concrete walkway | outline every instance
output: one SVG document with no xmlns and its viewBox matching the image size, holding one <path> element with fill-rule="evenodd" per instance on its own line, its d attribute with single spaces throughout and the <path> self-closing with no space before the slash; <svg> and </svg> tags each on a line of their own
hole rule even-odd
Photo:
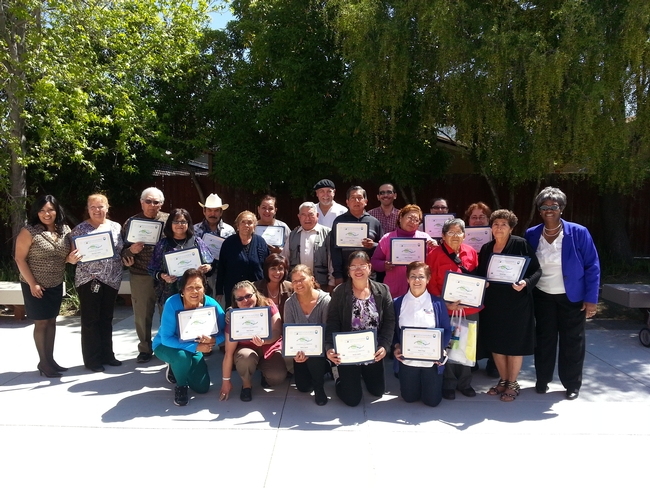
<svg viewBox="0 0 650 488">
<path fill-rule="evenodd" d="M 59 318 L 55 354 L 58 362 L 71 368 L 61 379 L 39 377 L 31 323 L 0 316 L 0 461 L 5 478 L 3 486 L 39 486 L 42 482 L 57 486 L 176 486 L 191 483 L 214 486 L 235 483 L 242 487 L 335 486 L 339 487 L 428 486 L 501 486 L 521 484 L 566 486 L 594 484 L 599 487 L 611 483 L 647 486 L 646 465 L 650 443 L 650 348 L 643 348 L 637 337 L 641 324 L 592 322 L 587 334 L 587 353 L 583 386 L 578 401 L 567 401 L 557 379 L 547 395 L 535 394 L 532 358 L 525 358 L 520 380 L 522 394 L 509 405 L 484 393 L 496 382 L 481 371 L 474 374 L 473 385 L 479 394 L 473 399 L 460 396 L 435 408 L 403 402 L 389 362 L 387 366 L 387 392 L 380 400 L 366 395 L 358 408 L 347 407 L 335 397 L 333 381 L 325 382 L 330 401 L 325 407 L 316 406 L 311 395 L 298 392 L 288 382 L 280 388 L 263 390 L 255 378 L 252 403 L 243 403 L 237 398 L 241 383 L 234 373 L 234 396 L 226 402 L 218 402 L 222 355 L 217 352 L 207 359 L 214 386 L 206 395 L 194 395 L 186 408 L 173 405 L 173 388 L 165 381 L 163 364 L 157 358 L 144 365 L 136 364 L 137 342 L 130 308 L 117 307 L 114 329 L 114 348 L 123 365 L 95 374 L 82 367 L 79 318 Z"/>
</svg>

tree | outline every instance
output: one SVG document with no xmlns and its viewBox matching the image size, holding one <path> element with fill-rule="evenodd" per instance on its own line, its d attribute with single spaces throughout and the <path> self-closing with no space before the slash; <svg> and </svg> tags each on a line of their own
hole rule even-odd
<svg viewBox="0 0 650 488">
<path fill-rule="evenodd" d="M 0 180 L 0 192 L 6 196 L 3 210 L 11 211 L 13 234 L 17 233 L 23 223 L 28 177 L 36 184 L 63 176 L 57 183 L 76 189 L 78 198 L 80 189 L 105 187 L 108 180 L 123 182 L 129 177 L 148 172 L 151 161 L 161 157 L 164 149 L 149 145 L 156 135 L 158 120 L 152 107 L 158 96 L 153 87 L 156 81 L 176 77 L 185 59 L 195 55 L 210 4 L 207 0 L 182 1 L 172 0 L 90 0 L 82 2 L 31 0 L 0 0 L 0 75 L 3 79 L 0 102 L 3 117 L 0 134 L 4 149 L 0 161 L 0 176 L 11 176 Z"/>
<path fill-rule="evenodd" d="M 479 0 L 431 0 L 427 2 L 362 0 L 352 1 L 334 0 L 338 8 L 337 26 L 346 62 L 354 66 L 354 84 L 360 100 L 363 119 L 369 123 L 377 135 L 391 131 L 399 119 L 381 115 L 395 113 L 405 99 L 416 94 L 422 97 L 423 121 L 429 127 L 454 127 L 459 140 L 467 145 L 477 170 L 490 181 L 508 184 L 513 191 L 523 182 L 539 180 L 550 173 L 563 171 L 590 177 L 604 194 L 631 192 L 648 178 L 650 166 L 649 61 L 650 4 L 642 0 L 598 0 L 587 2 L 568 0 L 494 2 Z"/>
</svg>

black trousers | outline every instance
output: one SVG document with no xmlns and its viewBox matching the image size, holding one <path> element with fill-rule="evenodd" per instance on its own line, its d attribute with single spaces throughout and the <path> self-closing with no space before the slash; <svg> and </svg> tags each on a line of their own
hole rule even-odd
<svg viewBox="0 0 650 488">
<path fill-rule="evenodd" d="M 84 364 L 89 367 L 97 367 L 107 363 L 115 358 L 113 350 L 112 337 L 112 324 L 115 302 L 118 290 L 100 282 L 100 288 L 98 293 L 92 293 L 92 281 L 77 287 L 80 302 L 81 316 L 81 341 Z"/>
<path fill-rule="evenodd" d="M 585 333 L 586 313 L 582 309 L 583 302 L 571 302 L 565 294 L 550 295 L 536 288 L 533 293 L 535 309 L 537 342 L 534 355 L 537 380 L 537 384 L 546 385 L 552 381 L 556 358 L 558 363 L 558 375 L 563 386 L 567 389 L 580 389 L 582 382 L 582 374 L 586 348 Z"/>
<path fill-rule="evenodd" d="M 329 369 L 328 361 L 323 357 L 310 357 L 307 361 L 300 363 L 293 361 L 294 371 L 294 378 L 297 389 L 302 392 L 309 392 L 315 389 L 322 389 L 324 385 L 324 376 Z"/>
<path fill-rule="evenodd" d="M 360 403 L 362 396 L 362 390 L 361 379 L 363 378 L 369 393 L 374 396 L 380 397 L 385 393 L 384 359 L 367 365 L 339 365 L 338 370 L 339 378 L 336 384 L 336 392 L 338 397 L 346 404 L 350 406 L 355 406 Z"/>
</svg>

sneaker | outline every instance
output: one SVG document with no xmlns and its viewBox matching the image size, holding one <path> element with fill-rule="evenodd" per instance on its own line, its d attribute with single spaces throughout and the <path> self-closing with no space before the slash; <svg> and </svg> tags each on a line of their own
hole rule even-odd
<svg viewBox="0 0 650 488">
<path fill-rule="evenodd" d="M 175 395 L 174 404 L 178 406 L 183 406 L 187 405 L 189 400 L 188 397 L 188 386 L 175 386 Z"/>
<path fill-rule="evenodd" d="M 150 353 L 142 352 L 137 356 L 136 361 L 138 363 L 145 363 L 149 362 L 152 358 L 152 354 Z"/>
<path fill-rule="evenodd" d="M 171 384 L 176 384 L 176 382 L 177 382 L 172 370 L 170 364 L 167 364 L 166 373 L 166 380 Z"/>
</svg>

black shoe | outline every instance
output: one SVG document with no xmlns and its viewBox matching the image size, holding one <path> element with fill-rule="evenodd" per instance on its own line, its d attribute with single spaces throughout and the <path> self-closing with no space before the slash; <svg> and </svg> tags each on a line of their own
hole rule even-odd
<svg viewBox="0 0 650 488">
<path fill-rule="evenodd" d="M 69 371 L 68 370 L 68 368 L 59 365 L 55 362 L 53 360 L 52 365 L 56 371 L 61 372 Z"/>
<path fill-rule="evenodd" d="M 536 382 L 535 389 L 538 394 L 544 394 L 549 391 L 549 388 L 547 384 L 537 383 Z"/>
<path fill-rule="evenodd" d="M 452 389 L 443 389 L 442 393 L 442 397 L 448 400 L 454 400 L 455 398 L 455 391 Z"/>
<path fill-rule="evenodd" d="M 178 406 L 183 406 L 187 405 L 189 401 L 188 396 L 188 386 L 175 386 L 175 395 L 174 404 Z"/>
<path fill-rule="evenodd" d="M 61 372 L 54 370 L 48 370 L 50 371 L 41 368 L 40 363 L 37 367 L 40 376 L 45 376 L 48 378 L 53 378 L 60 377 L 62 376 Z"/>
<path fill-rule="evenodd" d="M 107 364 L 111 366 L 121 366 L 122 364 L 123 363 L 115 358 L 113 358 L 109 360 L 104 364 Z"/>
<path fill-rule="evenodd" d="M 466 388 L 458 391 L 462 392 L 460 393 L 467 397 L 474 397 L 476 396 L 476 392 L 471 386 Z"/>
<path fill-rule="evenodd" d="M 138 363 L 145 363 L 149 362 L 152 358 L 152 354 L 150 353 L 142 352 L 137 356 L 136 361 Z"/>
<path fill-rule="evenodd" d="M 252 389 L 250 388 L 242 388 L 240 395 L 240 400 L 244 402 L 250 402 L 252 399 Z"/>
<path fill-rule="evenodd" d="M 318 406 L 322 406 L 328 403 L 328 398 L 323 388 L 318 388 L 314 390 L 315 402 Z"/>
<path fill-rule="evenodd" d="M 167 364 L 166 373 L 166 380 L 171 384 L 176 384 L 177 382 L 174 374 L 171 368 L 170 364 Z"/>
<path fill-rule="evenodd" d="M 261 380 L 261 384 L 262 388 L 270 388 L 270 386 L 263 374 Z"/>
<path fill-rule="evenodd" d="M 85 367 L 90 370 L 94 372 L 104 372 L 105 370 L 105 369 L 102 365 L 96 366 L 90 366 L 86 365 Z"/>
<path fill-rule="evenodd" d="M 569 400 L 574 400 L 578 398 L 579 394 L 579 390 L 577 389 L 568 389 L 566 392 L 566 398 Z"/>
</svg>

